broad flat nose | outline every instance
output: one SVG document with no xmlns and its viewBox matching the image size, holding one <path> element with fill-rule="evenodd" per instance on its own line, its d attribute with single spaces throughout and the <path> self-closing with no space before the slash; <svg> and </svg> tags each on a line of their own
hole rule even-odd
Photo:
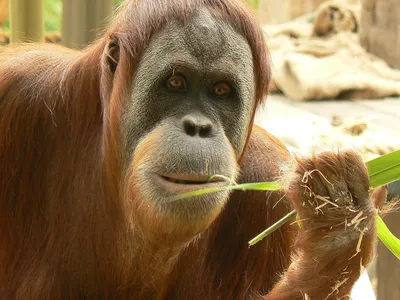
<svg viewBox="0 0 400 300">
<path fill-rule="evenodd" d="M 181 120 L 182 127 L 185 133 L 186 134 L 193 137 L 198 136 L 202 138 L 206 138 L 211 136 L 213 134 L 214 128 L 213 124 L 209 119 L 202 115 L 192 114 L 188 115 L 185 115 Z"/>
</svg>

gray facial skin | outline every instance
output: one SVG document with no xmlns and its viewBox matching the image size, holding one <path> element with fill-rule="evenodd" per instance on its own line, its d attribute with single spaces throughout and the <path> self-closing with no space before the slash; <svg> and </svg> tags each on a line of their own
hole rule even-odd
<svg viewBox="0 0 400 300">
<path fill-rule="evenodd" d="M 151 159 L 145 159 L 136 167 L 141 175 L 138 179 L 144 190 L 145 198 L 160 202 L 160 195 L 171 195 L 145 180 L 153 173 L 162 175 L 171 174 L 189 174 L 197 176 L 208 176 L 219 174 L 235 179 L 237 174 L 237 158 L 243 150 L 248 133 L 248 126 L 252 113 L 254 101 L 254 86 L 253 59 L 250 47 L 245 39 L 229 25 L 218 19 L 206 10 L 201 10 L 188 21 L 185 25 L 177 21 L 172 21 L 158 33 L 153 36 L 149 46 L 144 53 L 135 74 L 132 89 L 132 95 L 123 117 L 122 132 L 124 141 L 125 165 L 130 168 L 137 160 L 137 150 L 152 139 Z M 186 89 L 182 91 L 168 90 L 167 79 L 174 75 L 180 75 L 186 79 Z M 222 81 L 229 84 L 231 91 L 229 96 L 221 98 L 212 93 L 213 87 Z M 193 122 L 202 128 L 206 128 L 205 132 L 187 129 L 187 120 Z M 216 196 L 209 203 L 224 202 L 229 195 L 225 192 L 222 198 Z M 153 142 L 157 134 L 157 142 Z"/>
<path fill-rule="evenodd" d="M 224 130 L 237 155 L 242 151 L 247 135 L 248 129 L 247 125 L 252 111 L 254 87 L 253 58 L 247 41 L 227 24 L 211 16 L 210 12 L 203 10 L 185 26 L 176 22 L 172 22 L 158 34 L 154 35 L 142 58 L 133 83 L 133 95 L 125 116 L 125 143 L 131 154 L 139 140 L 162 121 L 167 121 L 177 125 L 179 121 L 184 115 L 194 113 L 199 114 L 211 120 L 218 131 Z M 174 73 L 180 73 L 185 76 L 187 84 L 187 93 L 172 93 L 165 88 L 165 80 Z M 226 99 L 216 99 L 210 95 L 210 90 L 215 83 L 224 80 L 230 82 L 235 91 L 232 96 Z M 188 138 L 187 143 L 193 142 Z"/>
</svg>

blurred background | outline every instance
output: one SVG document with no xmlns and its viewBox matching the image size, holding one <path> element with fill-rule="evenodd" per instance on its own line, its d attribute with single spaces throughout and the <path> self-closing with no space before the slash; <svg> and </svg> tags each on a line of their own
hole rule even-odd
<svg viewBox="0 0 400 300">
<path fill-rule="evenodd" d="M 344 148 L 354 148 L 367 160 L 400 149 L 400 17 L 400 0 L 246 0 L 263 26 L 271 54 L 273 77 L 270 94 L 266 106 L 259 111 L 256 117 L 257 123 L 284 141 L 291 150 L 306 155 L 320 149 L 336 150 Z M 0 0 L 0 45 L 18 42 L 40 42 L 57 43 L 75 49 L 81 49 L 94 40 L 107 25 L 114 10 L 123 0 Z M 377 250 L 377 257 L 368 271 L 376 295 L 379 300 L 400 300 L 400 262 L 379 242 Z M 400 237 L 400 212 L 393 212 L 384 219 L 393 233 Z M 390 198 L 400 196 L 400 182 L 389 185 Z"/>
</svg>

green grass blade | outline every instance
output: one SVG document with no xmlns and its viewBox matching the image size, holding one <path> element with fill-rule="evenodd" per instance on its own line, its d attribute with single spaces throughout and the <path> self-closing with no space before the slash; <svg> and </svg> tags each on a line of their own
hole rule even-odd
<svg viewBox="0 0 400 300">
<path fill-rule="evenodd" d="M 400 150 L 399 150 L 370 161 L 366 163 L 368 169 L 371 187 L 376 188 L 398 180 L 400 180 Z M 208 188 L 181 194 L 170 198 L 169 201 L 174 201 L 196 196 L 228 190 L 237 190 L 274 191 L 282 189 L 282 183 L 278 182 L 260 182 L 258 183 L 248 183 L 235 185 L 231 185 L 215 188 Z M 396 257 L 400 259 L 400 240 L 393 235 L 379 216 L 378 217 L 378 234 L 379 238 L 385 245 Z M 248 244 L 251 246 L 257 243 L 286 223 L 294 216 L 298 213 L 294 210 L 285 216 L 280 220 L 251 240 Z M 301 227 L 301 221 L 296 218 L 299 227 Z"/>
<path fill-rule="evenodd" d="M 394 236 L 383 221 L 380 216 L 377 217 L 378 227 L 378 234 L 379 238 L 392 253 L 400 260 L 400 239 Z"/>
<path fill-rule="evenodd" d="M 369 173 L 371 186 L 374 188 L 390 183 L 395 181 L 400 180 L 400 150 L 393 152 L 382 156 L 366 163 Z"/>
<path fill-rule="evenodd" d="M 277 222 L 264 231 L 248 242 L 250 247 L 251 246 L 252 246 L 259 242 L 270 234 L 275 231 L 280 227 L 286 223 L 296 215 L 297 215 L 297 211 L 295 210 L 294 210 L 288 214 L 281 219 Z"/>
<path fill-rule="evenodd" d="M 400 180 L 400 150 L 377 158 L 366 163 L 368 168 L 370 183 L 373 188 L 385 185 L 395 181 Z M 383 220 L 378 215 L 378 234 L 379 238 L 385 245 L 396 257 L 400 259 L 400 240 L 393 235 L 387 227 Z M 263 232 L 251 240 L 248 244 L 253 245 L 260 241 L 284 224 L 297 212 L 292 210 L 292 212 Z M 297 222 L 300 228 L 301 226 L 301 221 L 296 217 Z"/>
<path fill-rule="evenodd" d="M 259 182 L 257 183 L 249 183 L 233 185 L 223 186 L 224 187 L 208 188 L 202 189 L 180 194 L 169 199 L 168 202 L 172 202 L 186 198 L 202 195 L 214 193 L 222 191 L 231 190 L 241 190 L 246 191 L 244 190 L 267 191 L 274 191 L 282 189 L 282 184 L 279 182 Z"/>
</svg>

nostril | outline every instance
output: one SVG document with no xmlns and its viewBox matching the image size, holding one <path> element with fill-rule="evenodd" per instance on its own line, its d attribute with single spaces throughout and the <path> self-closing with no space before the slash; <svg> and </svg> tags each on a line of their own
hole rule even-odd
<svg viewBox="0 0 400 300">
<path fill-rule="evenodd" d="M 201 125 L 199 129 L 199 136 L 202 137 L 206 137 L 210 136 L 212 131 L 212 127 L 211 123 L 206 123 L 208 124 Z"/>
<path fill-rule="evenodd" d="M 198 136 L 202 138 L 206 138 L 211 136 L 213 131 L 213 123 L 207 118 L 203 116 L 193 115 L 185 115 L 181 120 L 181 125 L 185 134 L 191 136 L 191 137 Z"/>
<path fill-rule="evenodd" d="M 195 136 L 197 133 L 197 127 L 194 121 L 190 119 L 186 119 L 183 121 L 184 125 L 184 130 L 187 135 L 191 136 Z"/>
</svg>

